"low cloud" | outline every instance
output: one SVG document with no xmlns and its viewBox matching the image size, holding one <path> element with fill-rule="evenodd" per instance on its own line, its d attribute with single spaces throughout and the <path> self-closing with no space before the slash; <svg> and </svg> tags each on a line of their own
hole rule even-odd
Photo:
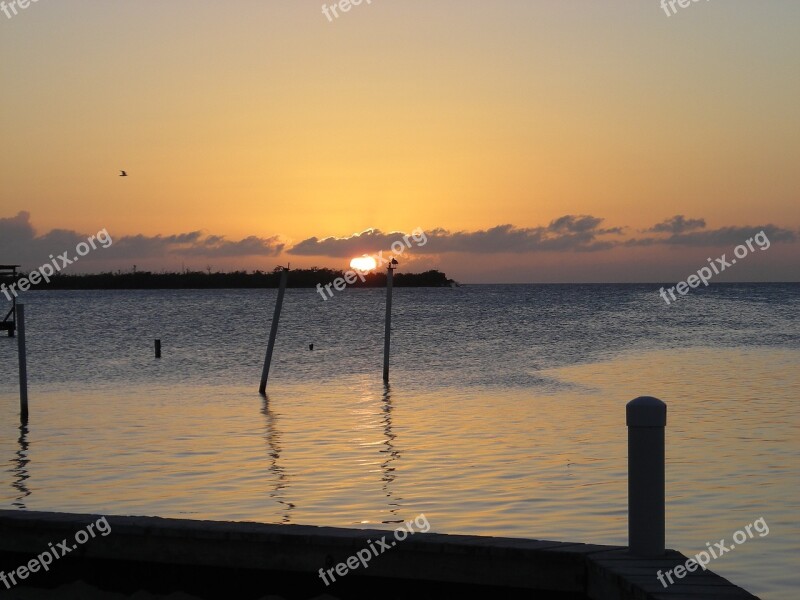
<svg viewBox="0 0 800 600">
<path fill-rule="evenodd" d="M 25 266 L 35 263 L 36 266 L 48 260 L 49 255 L 61 253 L 65 250 L 73 251 L 77 243 L 86 240 L 86 236 L 70 230 L 56 229 L 42 235 L 37 235 L 35 230 L 30 221 L 30 213 L 26 211 L 20 211 L 16 216 L 8 218 L 0 218 L 0 256 L 3 263 L 21 264 Z"/>
<path fill-rule="evenodd" d="M 313 237 L 300 241 L 287 251 L 288 254 L 300 256 L 325 256 L 335 258 L 347 258 L 364 254 L 372 254 L 389 248 L 394 241 L 401 240 L 406 233 L 400 232 L 389 232 L 385 233 L 377 229 L 370 229 L 341 238 L 333 237 L 328 237 L 321 239 Z"/>
<path fill-rule="evenodd" d="M 672 235 L 662 242 L 671 245 L 694 246 L 729 246 L 741 244 L 747 239 L 754 236 L 761 231 L 765 232 L 771 242 L 793 242 L 797 240 L 797 233 L 791 230 L 782 228 L 771 224 L 766 225 L 735 227 L 726 227 L 715 230 Z"/>
<path fill-rule="evenodd" d="M 543 251 L 596 251 L 608 249 L 616 245 L 615 241 L 597 239 L 601 236 L 622 234 L 622 228 L 605 229 L 600 227 L 604 219 L 586 215 L 567 215 L 552 221 L 547 227 L 522 228 L 509 224 L 500 225 L 486 230 L 452 232 L 441 227 L 426 231 L 427 243 L 419 249 L 420 253 L 430 254 L 459 252 L 487 254 L 508 253 L 521 253 Z M 400 232 L 385 233 L 377 229 L 370 229 L 347 237 L 307 238 L 288 250 L 289 254 L 309 256 L 324 256 L 336 258 L 348 257 L 388 249 L 394 241 L 401 240 L 406 233 Z"/>
<path fill-rule="evenodd" d="M 231 241 L 222 236 L 205 234 L 200 231 L 196 231 L 166 236 L 159 235 L 147 236 L 142 234 L 116 237 L 113 231 L 108 231 L 114 243 L 100 252 L 89 253 L 82 261 L 116 259 L 122 261 L 182 257 L 195 257 L 207 259 L 239 257 L 276 257 L 284 251 L 286 245 L 276 236 L 265 238 L 251 236 L 239 241 Z M 96 232 L 82 233 L 70 230 L 56 229 L 39 236 L 30 221 L 30 214 L 23 210 L 14 217 L 0 219 L 0 256 L 4 261 L 32 268 L 47 261 L 49 256 L 69 251 L 71 255 L 77 244 Z"/>
<path fill-rule="evenodd" d="M 604 219 L 590 215 L 564 215 L 540 227 L 520 227 L 508 224 L 472 231 L 452 231 L 441 227 L 425 230 L 426 243 L 421 247 L 410 237 L 410 254 L 422 261 L 451 254 L 493 255 L 504 254 L 525 256 L 540 253 L 598 253 L 616 248 L 655 247 L 715 248 L 726 249 L 742 243 L 763 229 L 772 243 L 795 243 L 800 237 L 799 232 L 772 224 L 752 226 L 748 225 L 707 229 L 705 219 L 676 215 L 641 231 L 642 237 L 630 238 L 623 234 L 628 227 L 603 227 Z M 94 265 L 125 267 L 135 261 L 166 266 L 185 259 L 190 262 L 214 261 L 240 268 L 262 266 L 264 258 L 282 255 L 339 259 L 389 250 L 393 242 L 402 241 L 406 233 L 398 231 L 384 232 L 378 229 L 369 229 L 343 237 L 309 237 L 289 247 L 278 234 L 268 237 L 252 235 L 236 241 L 200 230 L 170 235 L 130 235 L 117 237 L 109 230 L 114 245 L 91 253 L 81 260 Z M 0 219 L 0 262 L 19 264 L 26 268 L 33 268 L 47 261 L 49 256 L 71 251 L 92 232 L 83 233 L 65 229 L 56 229 L 40 234 L 32 226 L 30 213 L 23 211 L 12 217 Z"/>
<path fill-rule="evenodd" d="M 217 235 L 205 235 L 199 231 L 169 236 L 145 236 L 141 235 L 120 237 L 108 250 L 107 258 L 157 258 L 171 255 L 187 257 L 220 258 L 261 256 L 266 257 L 279 255 L 285 248 L 285 244 L 281 242 L 277 236 L 266 238 L 251 236 L 238 241 L 232 241 Z"/>
<path fill-rule="evenodd" d="M 704 229 L 706 226 L 706 221 L 703 219 L 688 219 L 682 215 L 677 215 L 669 219 L 663 221 L 646 230 L 646 232 L 661 233 L 667 233 L 678 234 L 699 229 Z"/>
<path fill-rule="evenodd" d="M 687 219 L 680 214 L 651 227 L 646 232 L 671 234 L 666 236 L 636 238 L 625 241 L 623 245 L 628 246 L 651 246 L 659 244 L 673 246 L 696 247 L 728 247 L 738 245 L 763 230 L 771 242 L 795 242 L 798 238 L 798 232 L 771 224 L 750 226 L 731 226 L 705 231 L 706 223 L 704 219 Z"/>
<path fill-rule="evenodd" d="M 596 251 L 613 247 L 614 242 L 597 240 L 598 236 L 609 232 L 597 228 L 602 219 L 568 216 L 553 221 L 547 227 L 521 228 L 509 224 L 501 225 L 485 230 L 470 232 L 461 231 L 453 232 L 443 229 L 435 229 L 428 234 L 429 242 L 425 248 L 426 252 L 439 253 L 455 252 L 488 254 L 507 253 L 524 253 L 548 251 Z"/>
</svg>

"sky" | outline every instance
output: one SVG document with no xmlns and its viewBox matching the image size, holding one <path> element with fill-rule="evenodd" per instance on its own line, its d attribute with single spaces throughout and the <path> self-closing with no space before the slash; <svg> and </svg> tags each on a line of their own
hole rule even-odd
<svg viewBox="0 0 800 600">
<path fill-rule="evenodd" d="M 407 247 L 399 258 L 401 272 L 437 268 L 464 283 L 511 282 L 679 281 L 763 230 L 770 242 L 719 276 L 726 281 L 800 281 L 800 109 L 800 3 L 792 0 L 692 2 L 673 11 L 656 0 L 511 0 L 493 3 L 470 0 L 371 0 L 327 18 L 318 0 L 272 0 L 133 2 L 86 0 L 43 0 L 0 14 L 0 263 L 20 263 L 31 270 L 99 231 L 107 231 L 114 244 L 94 250 L 69 268 L 74 272 L 140 269 L 273 269 L 276 265 L 346 267 L 351 257 L 385 251 L 410 231 L 425 231 L 426 244 Z"/>
</svg>

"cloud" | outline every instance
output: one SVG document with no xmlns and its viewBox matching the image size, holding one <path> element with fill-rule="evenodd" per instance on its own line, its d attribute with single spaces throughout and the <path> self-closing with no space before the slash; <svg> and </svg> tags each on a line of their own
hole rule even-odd
<svg viewBox="0 0 800 600">
<path fill-rule="evenodd" d="M 105 253 L 103 258 L 123 258 L 128 259 L 157 258 L 171 256 L 219 258 L 262 256 L 278 256 L 285 248 L 285 244 L 281 242 L 277 236 L 266 238 L 251 236 L 239 241 L 230 241 L 219 235 L 206 235 L 198 231 L 168 236 L 146 236 L 142 235 L 126 236 L 114 240 L 113 244 Z"/>
<path fill-rule="evenodd" d="M 677 215 L 669 219 L 663 221 L 644 231 L 646 232 L 661 233 L 669 233 L 678 234 L 698 229 L 704 229 L 706 226 L 706 221 L 703 219 L 688 219 L 682 215 Z"/>
<path fill-rule="evenodd" d="M 255 236 L 250 236 L 239 241 L 230 241 L 218 236 L 210 236 L 191 245 L 185 248 L 177 249 L 177 253 L 192 256 L 219 257 L 260 256 L 277 256 L 284 250 L 285 244 L 281 243 L 278 237 L 262 238 Z"/>
<path fill-rule="evenodd" d="M 91 252 L 80 260 L 90 269 L 98 270 L 98 265 L 115 268 L 129 266 L 134 261 L 166 266 L 184 260 L 220 261 L 236 268 L 245 268 L 255 260 L 286 254 L 301 257 L 325 257 L 338 259 L 390 250 L 392 243 L 407 239 L 410 253 L 421 260 L 451 254 L 493 255 L 500 254 L 532 255 L 538 253 L 596 253 L 617 248 L 653 247 L 719 248 L 721 252 L 743 243 L 763 229 L 771 243 L 798 242 L 800 232 L 770 224 L 754 226 L 746 225 L 707 229 L 704 218 L 690 219 L 680 214 L 643 230 L 652 234 L 632 239 L 622 236 L 626 227 L 603 228 L 604 218 L 587 215 L 565 215 L 553 220 L 546 226 L 523 227 L 507 224 L 471 231 L 452 231 L 441 227 L 425 230 L 425 244 L 421 235 L 417 239 L 399 231 L 386 232 L 373 228 L 344 237 L 309 237 L 290 247 L 277 235 L 266 237 L 252 235 L 236 241 L 198 230 L 171 235 L 130 235 L 117 237 L 109 230 L 114 243 L 109 247 Z M 77 244 L 86 240 L 89 234 L 58 228 L 40 235 L 32 226 L 30 213 L 23 211 L 14 216 L 0 219 L 0 263 L 22 264 L 24 268 L 34 268 L 49 261 L 49 255 L 59 255 L 66 251 L 72 255 Z"/>
<path fill-rule="evenodd" d="M 696 246 L 731 246 L 741 244 L 763 230 L 771 242 L 793 242 L 797 240 L 797 234 L 791 230 L 768 224 L 768 225 L 734 227 L 726 227 L 714 230 L 671 235 L 663 242 L 671 245 Z"/>
<path fill-rule="evenodd" d="M 599 228 L 604 219 L 586 215 L 566 215 L 552 221 L 547 227 L 522 228 L 509 224 L 500 225 L 485 230 L 452 232 L 441 227 L 425 232 L 428 240 L 418 252 L 428 254 L 461 252 L 486 254 L 507 253 L 521 253 L 543 251 L 595 251 L 608 249 L 617 244 L 613 240 L 598 240 L 599 236 L 621 234 L 622 228 L 605 229 Z M 377 229 L 369 229 L 347 237 L 309 238 L 300 242 L 288 250 L 289 254 L 309 256 L 323 256 L 339 258 L 372 253 L 388 249 L 394 241 L 403 240 L 404 232 L 385 233 Z M 412 251 L 415 246 L 413 239 L 410 242 Z"/>
<path fill-rule="evenodd" d="M 153 236 L 135 235 L 115 237 L 113 231 L 108 231 L 114 243 L 106 249 L 98 244 L 98 250 L 83 257 L 82 261 L 115 259 L 122 260 L 167 258 L 172 257 L 200 257 L 209 259 L 252 256 L 271 257 L 279 255 L 285 248 L 285 244 L 276 236 L 265 238 L 253 236 L 237 241 L 232 241 L 218 235 L 207 235 L 200 231 L 196 231 L 166 236 L 158 235 Z M 0 219 L 0 255 L 3 261 L 22 265 L 27 268 L 33 268 L 48 261 L 48 257 L 68 251 L 72 256 L 77 244 L 86 240 L 91 235 L 63 229 L 56 229 L 39 236 L 30 221 L 30 214 L 23 210 L 14 217 Z"/>
<path fill-rule="evenodd" d="M 606 247 L 606 242 L 598 246 L 596 224 L 592 224 L 585 220 L 577 221 L 570 217 L 563 217 L 554 221 L 548 227 L 519 228 L 509 224 L 501 225 L 485 230 L 470 232 L 453 232 L 443 229 L 435 229 L 428 235 L 429 239 L 426 251 L 436 253 L 454 252 L 487 254 L 504 253 L 524 253 L 542 251 L 559 251 L 578 250 L 589 251 Z"/>
<path fill-rule="evenodd" d="M 288 254 L 303 256 L 324 256 L 336 258 L 342 258 L 374 253 L 388 249 L 394 241 L 403 240 L 404 232 L 391 232 L 385 233 L 377 229 L 371 228 L 344 238 L 330 237 L 320 239 L 315 236 L 301 241 L 288 250 Z M 412 239 L 411 244 L 415 244 Z"/>
<path fill-rule="evenodd" d="M 604 219 L 586 215 L 566 215 L 550 222 L 548 226 L 529 228 L 516 227 L 510 224 L 501 225 L 485 230 L 470 232 L 453 232 L 443 229 L 435 229 L 428 234 L 429 242 L 425 248 L 426 252 L 438 253 L 455 252 L 490 254 L 503 253 L 523 253 L 553 251 L 573 251 L 590 252 L 608 249 L 618 244 L 617 240 L 600 240 L 600 236 L 617 235 L 623 232 L 621 228 L 604 229 L 600 227 Z"/>
<path fill-rule="evenodd" d="M 627 240 L 624 245 L 628 247 L 662 245 L 690 247 L 732 247 L 743 243 L 763 230 L 771 242 L 795 242 L 798 238 L 797 232 L 771 224 L 766 225 L 726 227 L 713 230 L 695 231 L 677 231 L 666 237 L 650 237 Z M 646 231 L 655 231 L 655 227 L 675 221 L 676 217 L 671 220 L 663 222 Z M 705 222 L 701 219 L 690 221 L 690 223 Z"/>
<path fill-rule="evenodd" d="M 562 231 L 573 232 L 583 232 L 595 230 L 604 219 L 585 215 L 581 216 L 569 215 L 565 215 L 551 222 L 549 228 L 550 230 L 558 232 Z"/>
<path fill-rule="evenodd" d="M 86 236 L 81 235 L 73 231 L 61 229 L 55 229 L 45 234 L 38 236 L 30 220 L 30 213 L 26 211 L 21 211 L 16 216 L 8 218 L 0 218 L 0 256 L 4 263 L 19 264 L 27 266 L 33 261 L 38 265 L 46 262 L 51 254 L 57 254 L 67 250 L 73 251 L 77 243 L 86 240 Z"/>
<path fill-rule="evenodd" d="M 21 211 L 14 217 L 0 218 L 0 233 L 4 234 L 0 238 L 0 242 L 10 237 L 23 238 L 34 238 L 35 231 L 30 223 L 30 213 L 27 211 Z"/>
</svg>

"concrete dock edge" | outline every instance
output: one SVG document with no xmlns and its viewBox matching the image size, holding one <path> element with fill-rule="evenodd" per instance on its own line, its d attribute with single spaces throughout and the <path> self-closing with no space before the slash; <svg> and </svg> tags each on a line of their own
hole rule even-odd
<svg viewBox="0 0 800 600">
<path fill-rule="evenodd" d="M 144 589 L 173 591 L 195 586 L 186 593 L 208 592 L 204 597 L 216 597 L 210 582 L 224 580 L 239 587 L 236 598 L 263 597 L 273 586 L 296 592 L 295 597 L 367 597 L 363 592 L 381 588 L 381 597 L 409 597 L 393 593 L 411 584 L 414 598 L 425 598 L 425 586 L 434 586 L 440 592 L 450 586 L 500 592 L 499 598 L 529 597 L 534 590 L 535 598 L 609 600 L 754 599 L 758 598 L 709 571 L 691 574 L 665 589 L 655 577 L 657 569 L 669 570 L 687 559 L 675 550 L 658 559 L 632 557 L 623 547 L 512 538 L 416 533 L 370 561 L 368 568 L 356 568 L 327 588 L 317 573 L 338 564 L 383 536 L 393 540 L 391 531 L 241 522 L 204 521 L 131 516 L 105 516 L 111 528 L 109 535 L 93 537 L 53 564 L 48 573 L 30 574 L 24 585 L 50 587 L 49 581 L 96 580 L 106 586 L 128 578 Z M 0 514 L 0 567 L 7 573 L 66 538 L 74 546 L 75 534 L 102 516 L 94 515 L 2 510 Z M 281 586 L 281 578 L 292 585 Z"/>
</svg>

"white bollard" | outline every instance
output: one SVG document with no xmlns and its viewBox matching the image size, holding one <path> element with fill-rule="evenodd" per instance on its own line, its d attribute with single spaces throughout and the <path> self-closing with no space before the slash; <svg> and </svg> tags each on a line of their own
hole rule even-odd
<svg viewBox="0 0 800 600">
<path fill-rule="evenodd" d="M 667 410 L 666 404 L 657 398 L 643 396 L 630 401 L 626 406 L 626 420 L 628 428 L 628 450 L 629 550 L 631 554 L 650 557 L 665 555 L 665 433 Z"/>
</svg>

